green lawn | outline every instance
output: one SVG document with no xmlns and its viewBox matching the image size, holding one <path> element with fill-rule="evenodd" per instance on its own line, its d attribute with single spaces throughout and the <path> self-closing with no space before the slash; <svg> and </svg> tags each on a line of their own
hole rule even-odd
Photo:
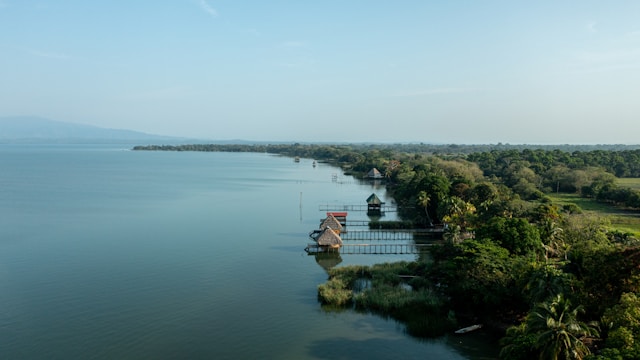
<svg viewBox="0 0 640 360">
<path fill-rule="evenodd" d="M 547 194 L 555 203 L 561 206 L 565 204 L 573 203 L 580 207 L 583 211 L 587 213 L 591 212 L 600 214 L 600 215 L 609 217 L 612 227 L 622 231 L 631 232 L 640 237 L 640 213 L 636 211 L 632 211 L 622 208 L 599 202 L 593 199 L 583 198 L 576 194 L 564 194 Z M 636 181 L 638 186 L 640 186 L 640 179 L 632 179 Z"/>
<path fill-rule="evenodd" d="M 630 188 L 637 190 L 640 190 L 640 178 L 621 178 L 617 179 L 617 185 L 621 187 Z"/>
</svg>

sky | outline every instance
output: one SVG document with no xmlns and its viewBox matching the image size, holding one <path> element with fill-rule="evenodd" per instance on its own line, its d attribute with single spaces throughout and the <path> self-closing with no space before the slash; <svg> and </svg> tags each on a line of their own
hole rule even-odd
<svg viewBox="0 0 640 360">
<path fill-rule="evenodd" d="M 640 144 L 640 1 L 545 0 L 540 1 L 330 0 L 315 1 L 191 0 L 0 0 L 0 116 L 34 116 L 101 127 L 135 130 L 153 134 L 221 140 L 328 142 L 405 142 L 483 144 Z"/>
</svg>

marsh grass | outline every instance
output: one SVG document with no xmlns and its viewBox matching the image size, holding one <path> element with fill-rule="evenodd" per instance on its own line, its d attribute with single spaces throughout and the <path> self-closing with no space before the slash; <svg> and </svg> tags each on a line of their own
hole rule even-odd
<svg viewBox="0 0 640 360">
<path fill-rule="evenodd" d="M 442 307 L 443 303 L 442 298 L 437 294 L 428 289 L 412 290 L 408 290 L 404 287 L 387 285 L 378 285 L 362 292 L 356 295 L 354 299 L 356 306 L 373 310 L 378 310 L 384 312 L 393 312 L 399 309 L 409 307 L 419 307 L 425 309 L 429 309 L 436 310 Z"/>
<path fill-rule="evenodd" d="M 320 300 L 325 304 L 340 306 L 345 305 L 351 302 L 353 295 L 352 290 L 347 287 L 347 283 L 341 279 L 335 277 L 330 279 L 324 284 L 318 285 L 318 295 Z"/>
<path fill-rule="evenodd" d="M 403 262 L 378 264 L 369 267 L 361 266 L 350 266 L 332 269 L 329 273 L 330 277 L 326 283 L 318 286 L 318 295 L 320 300 L 324 305 L 333 307 L 350 305 L 359 311 L 368 311 L 393 318 L 405 324 L 408 333 L 415 336 L 427 337 L 438 336 L 455 327 L 455 317 L 448 311 L 445 300 L 442 295 L 432 289 L 431 284 L 423 278 L 419 277 L 406 279 L 400 276 L 415 274 L 417 269 L 415 263 Z M 371 286 L 357 286 L 364 281 Z"/>
</svg>

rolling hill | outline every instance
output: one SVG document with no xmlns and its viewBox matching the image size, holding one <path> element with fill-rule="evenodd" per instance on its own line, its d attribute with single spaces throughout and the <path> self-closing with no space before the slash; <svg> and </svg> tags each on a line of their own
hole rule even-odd
<svg viewBox="0 0 640 360">
<path fill-rule="evenodd" d="M 52 120 L 38 117 L 28 116 L 16 116 L 12 117 L 0 117 L 0 142 L 5 143 L 42 143 L 46 142 L 53 143 L 129 143 L 154 141 L 173 142 L 182 142 L 186 140 L 182 138 L 156 135 L 128 130 L 103 128 L 99 127 Z"/>
</svg>

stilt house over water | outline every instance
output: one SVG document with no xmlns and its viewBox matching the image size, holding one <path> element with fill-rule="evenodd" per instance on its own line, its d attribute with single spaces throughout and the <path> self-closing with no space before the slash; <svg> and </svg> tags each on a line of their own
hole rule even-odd
<svg viewBox="0 0 640 360">
<path fill-rule="evenodd" d="M 344 227 L 346 224 L 346 219 L 348 214 L 347 212 L 335 211 L 331 211 L 326 213 L 327 217 L 329 217 L 330 215 L 334 216 Z"/>
<path fill-rule="evenodd" d="M 368 205 L 367 208 L 367 212 L 370 213 L 378 213 L 378 215 L 381 211 L 381 208 L 384 203 L 380 199 L 374 192 L 373 194 L 372 194 L 368 197 L 366 201 Z"/>
<path fill-rule="evenodd" d="M 377 168 L 373 168 L 368 172 L 367 177 L 371 179 L 379 179 L 383 178 L 383 176 Z"/>
<path fill-rule="evenodd" d="M 334 230 L 329 227 L 323 230 L 317 238 L 317 242 L 319 246 L 325 246 L 333 248 L 339 248 L 343 243 L 341 238 Z"/>
<path fill-rule="evenodd" d="M 333 230 L 338 234 L 340 234 L 343 228 L 343 227 L 339 220 L 332 214 L 328 214 L 327 218 L 326 218 L 321 222 L 320 226 L 320 230 L 323 230 L 327 228 L 331 228 Z"/>
</svg>

